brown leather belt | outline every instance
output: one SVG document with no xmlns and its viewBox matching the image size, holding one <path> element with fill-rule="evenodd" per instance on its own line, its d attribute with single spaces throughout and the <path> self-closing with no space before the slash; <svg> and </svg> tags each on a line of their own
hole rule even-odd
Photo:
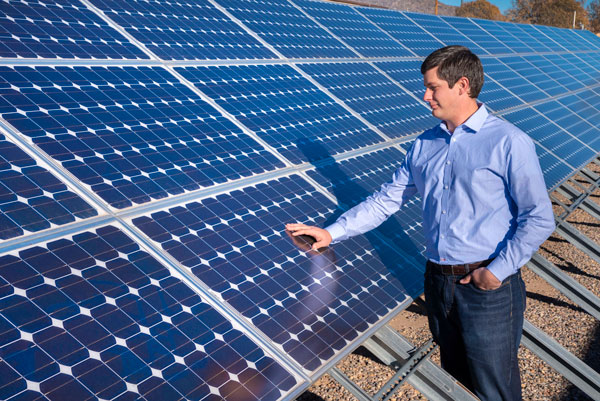
<svg viewBox="0 0 600 401">
<path fill-rule="evenodd" d="M 493 259 L 489 259 L 487 260 L 465 264 L 443 265 L 427 260 L 427 267 L 431 269 L 435 273 L 446 275 L 465 275 L 474 270 L 478 268 L 487 266 L 491 263 Z"/>
</svg>

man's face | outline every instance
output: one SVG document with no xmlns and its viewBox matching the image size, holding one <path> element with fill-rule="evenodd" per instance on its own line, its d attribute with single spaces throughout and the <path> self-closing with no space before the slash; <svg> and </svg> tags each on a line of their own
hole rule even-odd
<svg viewBox="0 0 600 401">
<path fill-rule="evenodd" d="M 453 88 L 449 88 L 448 82 L 438 77 L 437 73 L 438 67 L 435 67 L 425 72 L 424 77 L 424 83 L 426 90 L 423 99 L 425 101 L 429 104 L 432 110 L 432 115 L 439 119 L 446 121 L 448 120 L 452 120 L 458 110 L 457 111 L 459 96 L 459 87 L 458 83 L 453 86 Z"/>
</svg>

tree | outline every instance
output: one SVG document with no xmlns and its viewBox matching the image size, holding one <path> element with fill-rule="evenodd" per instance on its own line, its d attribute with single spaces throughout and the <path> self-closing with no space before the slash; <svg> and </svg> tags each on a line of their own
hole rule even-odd
<svg viewBox="0 0 600 401">
<path fill-rule="evenodd" d="M 528 23 L 566 28 L 573 28 L 573 16 L 576 11 L 576 16 L 575 27 L 579 28 L 580 24 L 588 26 L 587 12 L 583 5 L 584 0 L 513 0 L 513 7 L 509 10 L 508 15 L 510 19 L 515 22 Z"/>
<path fill-rule="evenodd" d="M 476 0 L 474 1 L 465 3 L 458 7 L 456 11 L 456 16 L 463 17 L 468 17 L 485 19 L 496 20 L 506 20 L 505 16 L 501 13 L 498 7 L 492 4 L 486 0 Z"/>
<path fill-rule="evenodd" d="M 592 0 L 588 6 L 589 20 L 589 24 L 590 22 L 589 28 L 592 32 L 596 33 L 600 33 L 600 0 Z"/>
</svg>

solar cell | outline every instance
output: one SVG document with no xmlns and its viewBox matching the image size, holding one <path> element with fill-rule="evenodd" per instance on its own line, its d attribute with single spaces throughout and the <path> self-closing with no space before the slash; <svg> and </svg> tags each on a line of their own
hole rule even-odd
<svg viewBox="0 0 600 401">
<path fill-rule="evenodd" d="M 171 272 L 118 228 L 105 225 L 94 230 L 55 240 L 0 257 L 0 353 L 1 389 L 3 398 L 18 399 L 24 395 L 54 399 L 141 399 L 145 400 L 202 399 L 278 400 L 298 383 L 297 379 L 193 291 L 177 273 Z"/>
<path fill-rule="evenodd" d="M 545 56 L 555 63 L 568 74 L 584 86 L 589 86 L 597 84 L 600 82 L 599 75 L 596 70 L 591 67 L 574 54 L 559 54 L 555 60 L 552 55 Z"/>
<path fill-rule="evenodd" d="M 423 60 L 402 60 L 400 61 L 378 62 L 374 64 L 409 91 L 419 98 L 423 97 L 425 89 L 420 69 Z"/>
<path fill-rule="evenodd" d="M 547 35 L 547 31 L 544 26 L 535 25 L 527 24 L 518 24 L 518 27 L 522 30 L 527 32 L 532 37 L 537 41 L 541 42 L 544 46 L 550 49 L 550 51 L 557 52 L 561 52 L 566 50 L 560 43 L 556 41 L 551 38 L 552 34 L 550 32 L 550 36 Z"/>
<path fill-rule="evenodd" d="M 146 55 L 84 5 L 80 3 L 66 0 L 23 0 L 19 1 L 4 1 L 0 14 L 0 57 L 21 58 L 31 58 L 102 59 L 149 59 Z"/>
<path fill-rule="evenodd" d="M 160 58 L 167 60 L 244 59 L 263 59 L 276 58 L 278 57 L 209 2 L 181 1 L 139 0 L 91 0 L 92 3 Z"/>
<path fill-rule="evenodd" d="M 508 32 L 514 36 L 519 38 L 536 52 L 565 51 L 561 47 L 555 48 L 557 45 L 552 41 L 538 31 L 532 26 L 528 24 L 511 23 L 498 21 L 496 23 L 501 26 Z"/>
<path fill-rule="evenodd" d="M 481 55 L 488 54 L 490 53 L 455 29 L 450 25 L 439 17 L 434 15 L 420 14 L 416 13 L 404 12 L 404 14 L 428 32 L 432 33 L 435 37 L 446 45 L 462 45 L 467 47 L 476 54 Z"/>
<path fill-rule="evenodd" d="M 354 9 L 363 15 L 372 22 L 392 36 L 406 47 L 419 56 L 426 56 L 435 50 L 443 46 L 443 43 L 435 37 L 417 25 L 403 14 L 397 11 L 372 8 L 357 7 Z"/>
<path fill-rule="evenodd" d="M 549 191 L 555 190 L 558 185 L 573 174 L 573 169 L 562 160 L 558 158 L 547 150 L 543 149 L 537 142 L 535 145 L 537 154 L 539 159 L 540 166 L 543 172 L 545 183 Z"/>
<path fill-rule="evenodd" d="M 536 65 L 527 60 L 527 57 L 515 56 L 510 56 L 506 57 L 499 57 L 498 59 L 505 64 L 535 85 L 543 90 L 551 96 L 554 96 L 565 93 L 570 90 L 559 83 L 561 82 L 554 79 L 539 69 L 538 69 Z"/>
<path fill-rule="evenodd" d="M 411 96 L 373 67 L 367 63 L 317 63 L 313 64 L 303 64 L 299 66 L 317 81 L 387 135 L 394 138 L 404 136 L 425 130 L 435 124 L 437 120 L 433 118 L 429 109 Z"/>
<path fill-rule="evenodd" d="M 484 84 L 480 93 L 478 99 L 484 102 L 489 109 L 493 111 L 498 112 L 514 107 L 517 107 L 524 104 L 523 101 L 512 94 L 503 87 L 493 80 L 486 76 L 484 79 Z"/>
<path fill-rule="evenodd" d="M 368 328 L 390 314 L 409 295 L 419 294 L 422 290 L 422 271 L 377 237 L 370 235 L 353 238 L 321 252 L 303 252 L 300 238 L 298 248 L 284 232 L 284 223 L 302 221 L 322 226 L 336 209 L 336 205 L 297 175 L 259 184 L 133 219 L 133 223 L 164 250 L 261 331 L 284 352 L 296 361 L 308 372 L 312 372 L 339 353 Z"/>
<path fill-rule="evenodd" d="M 97 211 L 52 174 L 12 142 L 8 141 L 4 135 L 0 134 L 0 240 L 12 238 L 31 232 L 35 232 L 97 215 Z"/>
<path fill-rule="evenodd" d="M 562 51 L 566 50 L 573 51 L 577 51 L 582 50 L 579 43 L 578 36 L 570 34 L 568 29 L 565 29 L 543 25 L 534 25 L 533 27 L 539 31 L 544 35 L 552 40 L 557 46 L 552 49 L 558 51 Z"/>
<path fill-rule="evenodd" d="M 284 0 L 218 0 L 218 3 L 286 57 L 291 58 L 347 58 L 358 57 L 355 53 L 322 28 L 292 4 Z"/>
<path fill-rule="evenodd" d="M 298 5 L 305 11 L 334 34 L 340 38 L 365 57 L 405 57 L 416 56 L 414 54 L 391 37 L 356 11 L 356 8 L 345 5 L 308 0 L 294 0 L 294 3 Z"/>
<path fill-rule="evenodd" d="M 319 142 L 331 155 L 383 141 L 383 139 L 291 67 L 286 65 L 258 65 L 254 66 L 221 66 L 176 68 L 181 74 L 262 138 L 294 164 L 314 158 L 310 151 L 310 144 Z"/>
<path fill-rule="evenodd" d="M 251 175 L 284 165 L 164 69 L 147 67 L 0 67 L 4 82 L 0 95 L 4 102 L 0 115 L 11 124 L 114 208 L 122 208 Z"/>
</svg>

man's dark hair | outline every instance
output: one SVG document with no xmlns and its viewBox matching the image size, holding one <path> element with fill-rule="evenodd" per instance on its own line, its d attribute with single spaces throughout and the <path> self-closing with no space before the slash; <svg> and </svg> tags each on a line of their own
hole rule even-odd
<svg viewBox="0 0 600 401">
<path fill-rule="evenodd" d="M 466 47 L 456 45 L 452 45 L 437 50 L 430 54 L 424 61 L 421 66 L 421 73 L 424 74 L 429 70 L 438 66 L 437 74 L 438 78 L 447 81 L 451 89 L 462 76 L 468 78 L 470 86 L 469 96 L 476 99 L 480 92 L 484 82 L 483 66 L 479 58 Z"/>
</svg>

